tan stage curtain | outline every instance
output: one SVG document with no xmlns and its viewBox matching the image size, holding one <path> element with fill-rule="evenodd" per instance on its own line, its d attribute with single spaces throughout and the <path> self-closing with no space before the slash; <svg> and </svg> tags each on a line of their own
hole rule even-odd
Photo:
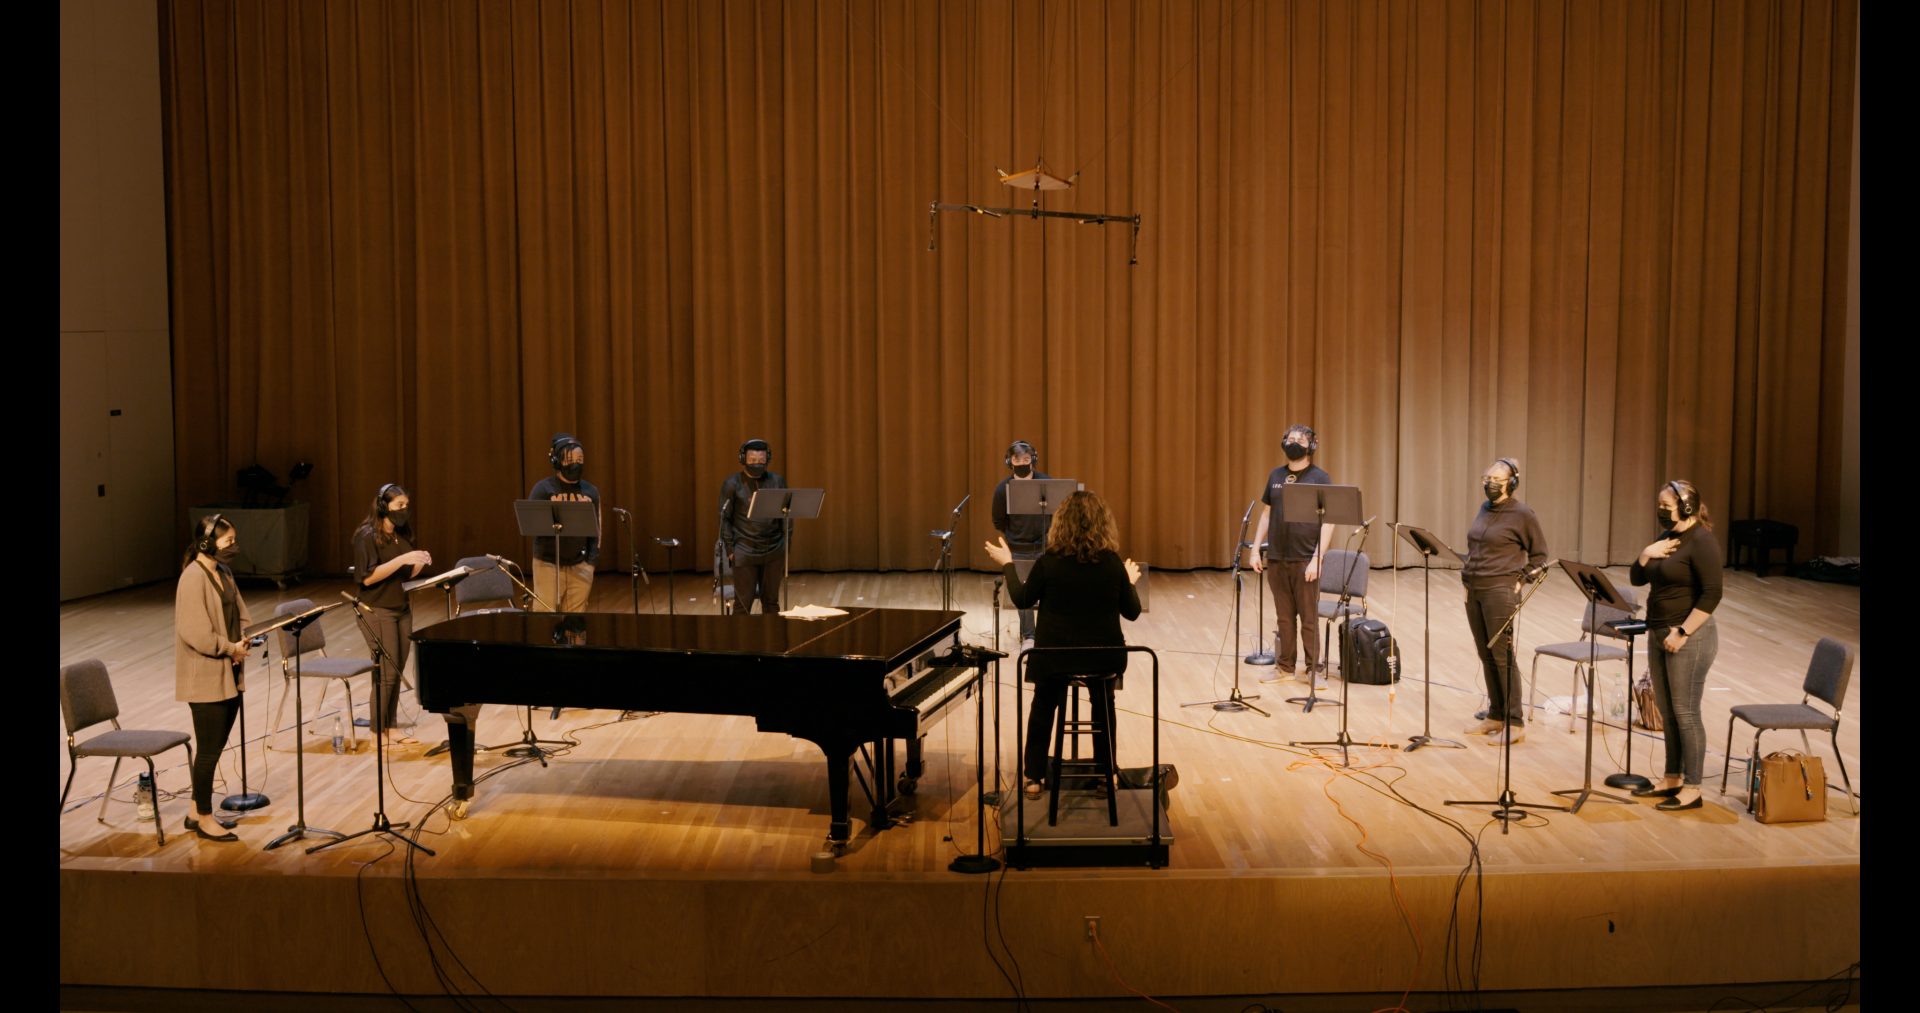
<svg viewBox="0 0 1920 1013">
<path fill-rule="evenodd" d="M 949 507 L 973 492 L 956 558 L 977 565 L 1005 444 L 1032 440 L 1051 474 L 1082 479 L 1117 508 L 1129 554 L 1164 567 L 1220 566 L 1290 422 L 1315 425 L 1333 478 L 1363 487 L 1367 511 L 1463 542 L 1487 462 L 1513 455 L 1556 555 L 1620 563 L 1651 538 L 1654 488 L 1667 477 L 1691 477 L 1720 521 L 1762 515 L 1799 524 L 1803 552 L 1831 547 L 1837 532 L 1843 338 L 1855 2 L 1491 2 L 616 0 L 164 0 L 163 26 L 180 510 L 228 493 L 235 468 L 311 458 L 315 568 L 344 570 L 348 535 L 382 482 L 405 483 L 435 558 L 520 549 L 508 504 L 544 474 L 551 433 L 577 432 L 608 502 L 631 510 L 651 567 L 656 534 L 682 537 L 681 565 L 704 560 L 715 536 L 717 491 L 745 437 L 767 437 L 790 484 L 828 489 L 822 518 L 801 526 L 794 563 L 801 568 L 928 568 Z M 928 228 L 930 201 L 1028 207 L 996 178 L 1041 159 L 1078 185 L 1044 197 L 1047 209 L 1144 215 L 1134 267 L 1128 227 L 940 213 Z M 1367 548 L 1384 562 L 1389 538 L 1377 527 Z"/>
</svg>

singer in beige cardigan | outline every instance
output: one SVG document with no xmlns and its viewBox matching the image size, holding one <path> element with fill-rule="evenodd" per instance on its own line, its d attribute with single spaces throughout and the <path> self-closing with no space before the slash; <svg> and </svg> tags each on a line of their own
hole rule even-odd
<svg viewBox="0 0 1920 1013">
<path fill-rule="evenodd" d="M 196 748 L 192 770 L 192 791 L 196 813 L 184 825 L 204 840 L 238 841 L 230 831 L 237 821 L 212 814 L 212 781 L 242 702 L 244 663 L 249 650 L 242 633 L 251 619 L 228 566 L 234 557 L 237 534 L 232 524 L 216 513 L 201 520 L 196 526 L 193 544 L 188 548 L 176 589 L 175 614 L 176 699 L 188 703 L 192 714 Z"/>
</svg>

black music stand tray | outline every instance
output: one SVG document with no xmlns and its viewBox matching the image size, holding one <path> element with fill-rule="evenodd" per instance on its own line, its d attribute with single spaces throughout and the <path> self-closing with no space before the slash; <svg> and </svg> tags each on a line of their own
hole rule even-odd
<svg viewBox="0 0 1920 1013">
<path fill-rule="evenodd" d="M 1287 518 L 1313 516 L 1318 538 L 1318 527 L 1328 524 L 1359 526 L 1363 520 L 1360 489 L 1356 486 L 1297 483 L 1283 486 L 1280 515 L 1269 522 L 1269 541 L 1284 539 L 1285 533 L 1274 526 L 1287 523 Z M 1344 707 L 1344 699 L 1338 702 L 1317 697 L 1316 673 L 1310 670 L 1308 674 L 1309 694 L 1304 697 L 1288 698 L 1285 702 L 1303 704 L 1303 713 L 1311 713 L 1316 704 L 1327 703 Z M 1324 639 L 1320 664 L 1323 672 L 1327 666 L 1332 623 Z M 1343 595 L 1340 600 L 1342 607 L 1348 603 L 1349 596 Z M 1338 617 L 1343 624 L 1346 620 L 1344 607 Z M 1347 672 L 1343 672 L 1343 698 Z M 1280 619 L 1276 602 L 1276 619 Z M 1301 637 L 1309 635 L 1302 629 Z"/>
<path fill-rule="evenodd" d="M 1431 664 L 1431 614 L 1430 581 L 1431 558 L 1444 553 L 1464 564 L 1466 558 L 1430 532 L 1412 525 L 1396 524 L 1397 532 L 1421 553 L 1423 561 L 1423 680 L 1424 692 L 1422 733 L 1411 737 L 1405 751 L 1409 753 L 1427 745 L 1466 748 L 1465 744 L 1455 740 L 1432 737 L 1430 728 Z"/>
<path fill-rule="evenodd" d="M 793 607 L 785 595 L 785 587 L 791 568 L 793 537 L 792 521 L 799 519 L 817 519 L 824 495 L 823 488 L 790 488 L 764 489 L 755 492 L 750 498 L 745 520 L 781 520 L 783 524 L 782 558 L 783 566 L 781 585 L 775 598 L 779 610 Z M 741 595 L 736 588 L 736 606 L 743 608 L 743 615 L 751 610 L 752 600 Z"/>
<path fill-rule="evenodd" d="M 296 700 L 296 822 L 288 827 L 287 831 L 267 844 L 262 850 L 272 850 L 292 840 L 301 839 L 310 834 L 338 839 L 344 836 L 338 831 L 306 826 L 304 816 L 304 754 L 299 731 L 304 725 L 302 701 L 300 635 L 305 628 L 326 612 L 345 603 L 338 602 L 311 608 L 303 612 L 283 614 L 250 626 L 242 635 L 248 639 L 285 628 L 294 641 L 295 692 Z"/>
<path fill-rule="evenodd" d="M 532 539 L 550 538 L 554 540 L 554 567 L 556 571 L 556 584 L 553 608 L 558 612 L 563 601 L 567 565 L 560 562 L 560 541 L 561 537 L 598 538 L 600 534 L 597 505 L 591 502 L 533 499 L 522 499 L 514 502 L 518 530 L 521 535 Z"/>
<path fill-rule="evenodd" d="M 1586 710 L 1586 737 L 1582 787 L 1555 791 L 1551 794 L 1574 797 L 1570 812 L 1577 813 L 1590 798 L 1627 805 L 1636 804 L 1631 800 L 1592 788 L 1592 772 L 1596 686 L 1595 655 L 1597 651 L 1597 622 L 1588 623 L 1589 657 L 1586 672 L 1587 703 Z M 1589 613 L 1597 619 L 1597 609 L 1602 604 L 1631 616 L 1635 606 L 1621 595 L 1602 571 L 1586 564 L 1561 558 L 1558 562 L 1587 599 Z M 1630 755 L 1631 743 L 1631 721 L 1629 716 L 1628 747 Z M 1631 696 L 1632 686 L 1630 677 L 1627 691 Z"/>
<path fill-rule="evenodd" d="M 1007 512 L 1011 515 L 1053 515 L 1072 493 L 1081 490 L 1083 484 L 1074 479 L 1047 478 L 1010 481 L 1007 485 Z"/>
</svg>

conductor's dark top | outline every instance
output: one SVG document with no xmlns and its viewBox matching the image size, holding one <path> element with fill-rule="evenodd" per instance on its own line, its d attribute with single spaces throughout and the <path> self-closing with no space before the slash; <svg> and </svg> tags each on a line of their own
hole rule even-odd
<svg viewBox="0 0 1920 1013">
<path fill-rule="evenodd" d="M 1680 544 L 1666 559 L 1654 560 L 1644 567 L 1636 560 L 1630 570 L 1631 583 L 1636 586 L 1651 584 L 1647 609 L 1647 623 L 1652 630 L 1678 626 L 1694 608 L 1711 615 L 1722 598 L 1722 554 L 1713 532 L 1704 525 L 1697 523 L 1677 536 Z"/>
<path fill-rule="evenodd" d="M 1118 554 L 1104 552 L 1093 563 L 1047 551 L 1035 561 L 1027 579 L 1022 581 L 1011 563 L 1003 568 L 1011 600 L 1017 608 L 1040 607 L 1034 640 L 1037 647 L 1125 646 L 1119 620 L 1137 620 L 1142 606 Z M 1127 654 L 1116 651 L 1077 655 L 1038 653 L 1028 665 L 1028 674 L 1035 678 L 1076 674 L 1120 672 L 1126 668 Z"/>
<path fill-rule="evenodd" d="M 992 518 L 994 527 L 1004 535 L 1009 546 L 1015 554 L 1024 558 L 1035 558 L 1043 551 L 1053 516 L 1044 514 L 1009 514 L 1009 487 L 1016 481 L 1028 481 L 1009 475 L 996 486 L 992 501 Z M 1035 469 L 1030 479 L 1047 479 L 1052 477 Z"/>
<path fill-rule="evenodd" d="M 781 519 L 757 520 L 748 519 L 748 508 L 754 493 L 762 489 L 784 489 L 788 487 L 782 476 L 769 470 L 757 479 L 737 470 L 724 481 L 720 499 L 720 537 L 729 552 L 735 553 L 735 563 L 745 563 L 770 556 L 784 547 L 784 531 Z"/>
</svg>

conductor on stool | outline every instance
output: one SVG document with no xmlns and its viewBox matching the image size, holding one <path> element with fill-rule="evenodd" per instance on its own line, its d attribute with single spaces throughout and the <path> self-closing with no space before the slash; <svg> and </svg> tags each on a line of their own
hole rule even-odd
<svg viewBox="0 0 1920 1013">
<path fill-rule="evenodd" d="M 1055 514 L 1044 551 L 1023 582 L 1013 564 L 1013 554 L 1003 537 L 985 544 L 985 551 L 1003 570 L 1012 603 L 1019 608 L 1039 608 L 1034 644 L 1038 648 L 1124 646 L 1119 619 L 1136 620 L 1142 611 L 1135 586 L 1141 571 L 1137 564 L 1120 556 L 1117 524 L 1109 508 L 1094 492 L 1075 491 Z M 1093 659 L 1071 654 L 1071 663 L 1042 650 L 1029 665 L 1028 672 L 1034 683 L 1034 701 L 1028 724 L 1023 760 L 1026 798 L 1039 799 L 1047 776 L 1049 744 L 1072 677 L 1082 675 L 1117 674 L 1126 668 L 1127 654 L 1117 651 Z M 1089 681 L 1093 714 L 1098 718 L 1111 713 L 1112 680 Z M 1097 763 L 1106 766 L 1106 743 L 1113 731 L 1108 727 L 1095 736 Z"/>
</svg>

